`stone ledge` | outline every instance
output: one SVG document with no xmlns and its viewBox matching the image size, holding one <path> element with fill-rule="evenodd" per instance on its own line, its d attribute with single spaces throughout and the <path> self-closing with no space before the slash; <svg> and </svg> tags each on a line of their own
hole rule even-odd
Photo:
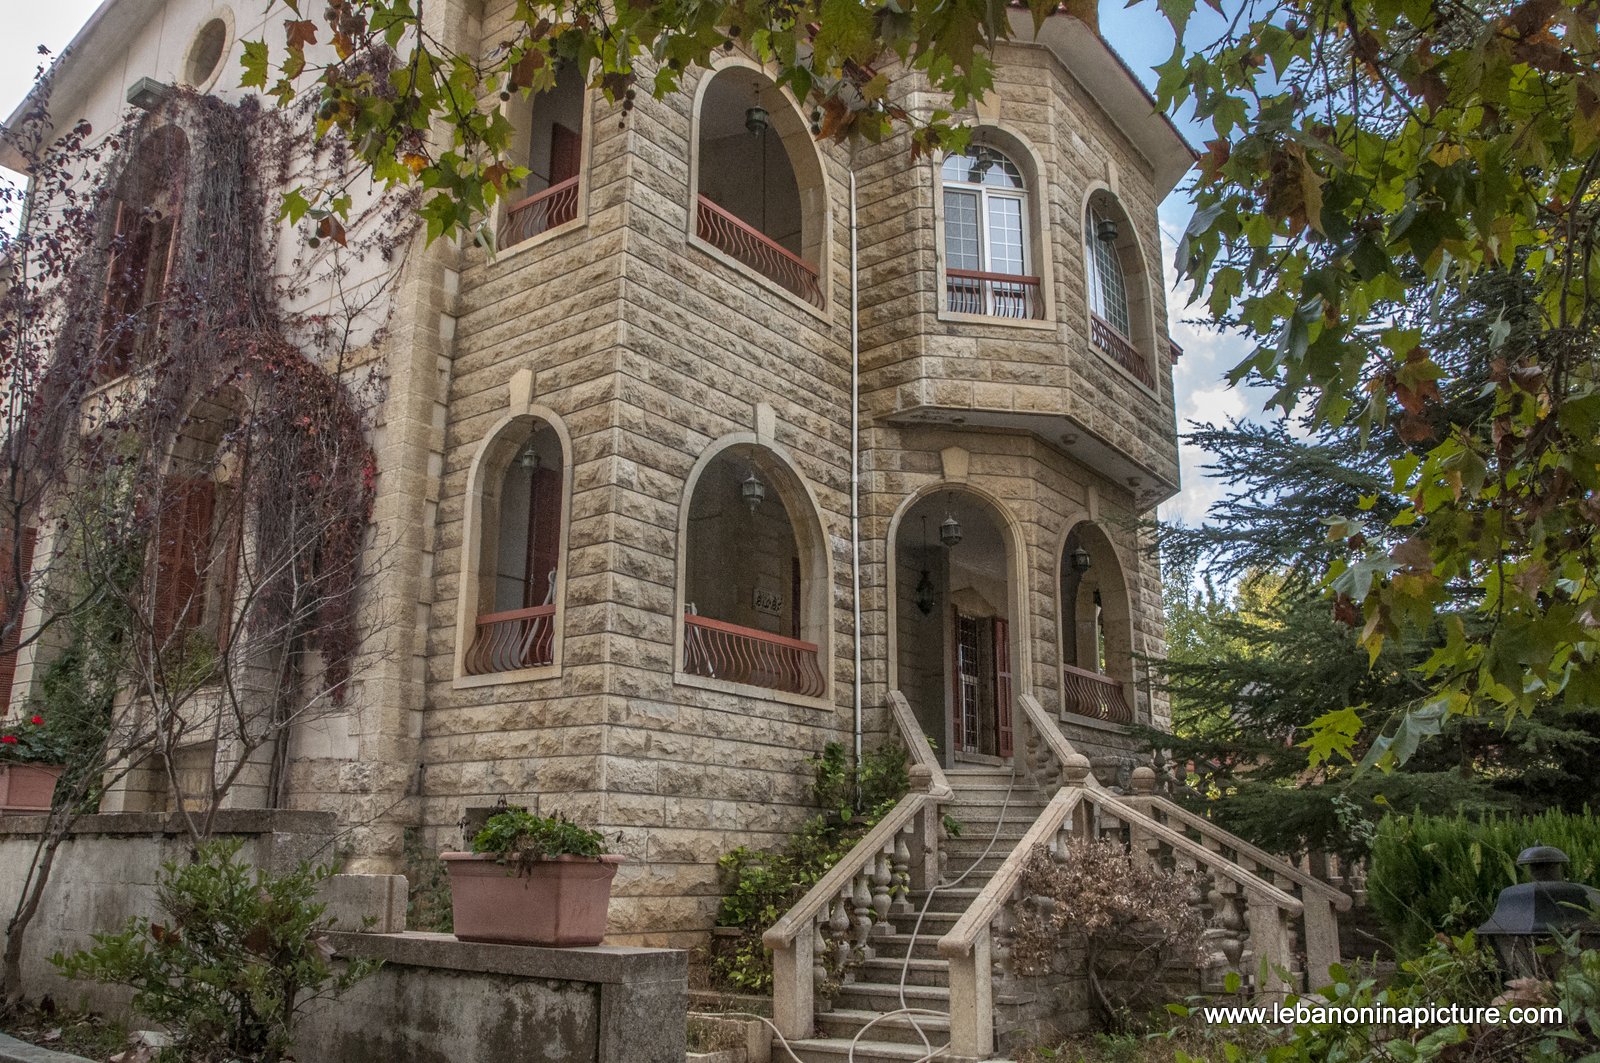
<svg viewBox="0 0 1600 1063">
<path fill-rule="evenodd" d="M 84 1057 L 41 1048 L 0 1033 L 0 1063 L 93 1063 Z"/>
<path fill-rule="evenodd" d="M 1064 710 L 1060 715 L 1060 720 L 1065 726 L 1082 728 L 1086 730 L 1099 731 L 1125 736 L 1129 733 L 1128 725 L 1098 719 Z"/>
<path fill-rule="evenodd" d="M 336 828 L 336 816 L 333 812 L 304 810 L 224 809 L 214 814 L 211 825 L 212 834 L 218 836 L 285 833 L 332 835 Z M 70 830 L 71 837 L 102 835 L 152 835 L 179 836 L 187 833 L 182 815 L 178 813 L 100 813 L 79 817 Z M 49 817 L 45 815 L 2 815 L 0 819 L 0 836 L 41 835 L 48 831 Z"/>
<path fill-rule="evenodd" d="M 463 942 L 448 934 L 413 932 L 394 934 L 363 934 L 335 932 L 327 936 L 340 956 L 383 960 L 384 964 L 601 984 L 633 984 L 685 980 L 687 970 L 687 953 L 681 950 L 612 946 L 559 948 Z"/>
</svg>

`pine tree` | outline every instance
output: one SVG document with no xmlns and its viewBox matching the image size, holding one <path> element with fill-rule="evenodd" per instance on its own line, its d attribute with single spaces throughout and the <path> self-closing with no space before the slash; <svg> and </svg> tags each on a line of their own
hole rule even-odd
<svg viewBox="0 0 1600 1063">
<path fill-rule="evenodd" d="M 1484 278 L 1437 313 L 1451 325 L 1439 331 L 1435 360 L 1450 367 L 1452 380 L 1421 423 L 1396 404 L 1373 433 L 1355 420 L 1311 429 L 1310 422 L 1196 424 L 1185 438 L 1211 456 L 1207 471 L 1230 489 L 1200 527 L 1163 527 L 1161 540 L 1168 577 L 1169 659 L 1158 663 L 1173 703 L 1174 735 L 1147 738 L 1192 768 L 1193 795 L 1218 822 L 1273 851 L 1360 854 L 1375 822 L 1387 811 L 1580 810 L 1594 795 L 1592 763 L 1600 750 L 1600 711 L 1578 699 L 1546 694 L 1524 716 L 1482 718 L 1442 713 L 1428 726 L 1419 726 L 1415 706 L 1428 690 L 1428 664 L 1443 647 L 1482 637 L 1485 572 L 1468 568 L 1447 585 L 1455 607 L 1384 642 L 1374 656 L 1359 638 L 1365 617 L 1348 597 L 1327 598 L 1317 580 L 1332 557 L 1352 546 L 1329 531 L 1360 521 L 1384 552 L 1402 556 L 1415 529 L 1399 518 L 1411 504 L 1396 488 L 1389 464 L 1409 452 L 1423 431 L 1438 439 L 1492 415 L 1485 384 L 1498 372 L 1495 345 L 1527 328 L 1526 296 L 1515 279 L 1502 274 Z M 1349 757 L 1322 755 L 1306 741 L 1331 720 L 1356 737 Z"/>
</svg>

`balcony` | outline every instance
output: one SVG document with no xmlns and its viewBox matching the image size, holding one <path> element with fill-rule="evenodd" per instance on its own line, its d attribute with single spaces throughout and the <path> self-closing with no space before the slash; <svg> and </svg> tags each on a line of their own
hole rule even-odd
<svg viewBox="0 0 1600 1063">
<path fill-rule="evenodd" d="M 1110 356 L 1120 365 L 1131 373 L 1144 385 L 1154 389 L 1155 381 L 1149 366 L 1132 342 L 1105 319 L 1091 312 L 1091 341 L 1094 346 Z"/>
<path fill-rule="evenodd" d="M 508 209 L 506 220 L 500 231 L 499 244 L 505 248 L 522 242 L 574 219 L 577 214 L 579 177 L 573 176 L 514 204 Z"/>
<path fill-rule="evenodd" d="M 821 697 L 826 691 L 826 681 L 820 669 L 818 645 L 691 614 L 684 616 L 684 670 L 692 675 L 781 691 L 807 697 Z"/>
<path fill-rule="evenodd" d="M 816 306 L 823 306 L 823 295 L 817 270 L 800 258 L 733 214 L 719 206 L 704 194 L 699 194 L 696 227 L 698 237 L 740 263 L 773 281 L 786 290 Z"/>
<path fill-rule="evenodd" d="M 1133 722 L 1133 711 L 1127 700 L 1122 682 L 1103 674 L 1062 664 L 1062 711 L 1112 723 L 1125 724 Z"/>
<path fill-rule="evenodd" d="M 477 620 L 475 638 L 465 657 L 464 668 L 467 675 L 480 675 L 546 666 L 553 663 L 555 605 L 549 604 L 514 610 L 480 615 Z"/>
<path fill-rule="evenodd" d="M 1041 296 L 1039 277 L 953 269 L 946 269 L 947 311 L 956 313 L 1018 319 L 1040 320 L 1044 315 L 1044 302 Z"/>
</svg>

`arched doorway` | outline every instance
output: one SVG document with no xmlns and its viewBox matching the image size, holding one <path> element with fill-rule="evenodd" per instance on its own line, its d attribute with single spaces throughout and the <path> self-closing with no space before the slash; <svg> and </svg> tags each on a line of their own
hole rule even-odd
<svg viewBox="0 0 1600 1063">
<path fill-rule="evenodd" d="M 951 488 L 927 494 L 910 505 L 898 519 L 894 540 L 895 623 L 893 648 L 896 684 L 912 705 L 920 723 L 948 763 L 1003 759 L 1012 755 L 1012 722 L 1019 639 L 1016 622 L 1019 610 L 1014 547 L 1003 515 L 986 499 L 967 490 Z"/>
<path fill-rule="evenodd" d="M 1103 529 L 1086 520 L 1076 525 L 1066 537 L 1060 564 L 1062 707 L 1065 712 L 1116 723 L 1130 723 L 1133 719 L 1130 689 L 1133 681 L 1131 612 L 1126 581 L 1116 553 Z"/>
</svg>

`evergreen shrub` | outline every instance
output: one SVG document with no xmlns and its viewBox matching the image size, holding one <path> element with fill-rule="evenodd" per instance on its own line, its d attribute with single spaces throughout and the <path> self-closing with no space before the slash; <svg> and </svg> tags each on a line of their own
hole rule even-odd
<svg viewBox="0 0 1600 1063">
<path fill-rule="evenodd" d="M 1551 845 L 1561 849 L 1570 857 L 1566 878 L 1600 888 L 1600 822 L 1586 808 L 1581 815 L 1552 811 L 1534 816 L 1392 816 L 1381 822 L 1372 846 L 1367 890 L 1372 909 L 1390 931 L 1401 956 L 1421 955 L 1438 933 L 1459 935 L 1478 926 L 1492 913 L 1499 891 L 1528 877 L 1515 863 L 1520 852 L 1533 845 Z"/>
</svg>

